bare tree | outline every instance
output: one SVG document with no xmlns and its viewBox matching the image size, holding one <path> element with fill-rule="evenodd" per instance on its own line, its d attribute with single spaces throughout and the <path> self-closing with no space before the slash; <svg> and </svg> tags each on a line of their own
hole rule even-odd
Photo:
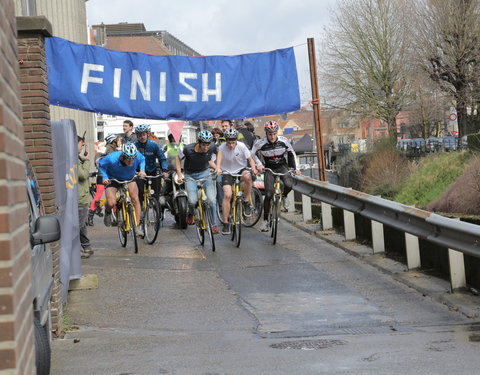
<svg viewBox="0 0 480 375">
<path fill-rule="evenodd" d="M 421 71 L 412 72 L 410 88 L 410 97 L 407 110 L 409 122 L 410 133 L 418 137 L 427 138 L 431 136 L 437 136 L 439 125 L 444 122 L 446 113 L 445 110 L 448 106 L 449 99 L 446 96 L 430 78 L 425 72 Z"/>
<path fill-rule="evenodd" d="M 415 2 L 416 6 L 415 38 L 418 61 L 442 90 L 450 95 L 454 100 L 457 109 L 459 128 L 459 136 L 467 134 L 467 108 L 471 106 L 471 102 L 478 103 L 478 83 L 480 55 L 480 0 L 420 0 Z"/>
<path fill-rule="evenodd" d="M 348 109 L 362 115 L 381 119 L 387 123 L 392 141 L 397 138 L 396 116 L 404 106 L 407 92 L 409 61 L 408 57 L 409 39 L 406 35 L 406 15 L 403 0 L 340 0 L 333 14 L 332 25 L 326 31 L 320 55 L 320 72 L 328 104 L 340 108 Z"/>
</svg>

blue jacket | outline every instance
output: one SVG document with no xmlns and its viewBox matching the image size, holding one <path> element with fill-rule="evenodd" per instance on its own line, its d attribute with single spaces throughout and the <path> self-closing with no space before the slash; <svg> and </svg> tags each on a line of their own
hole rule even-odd
<svg viewBox="0 0 480 375">
<path fill-rule="evenodd" d="M 114 179 L 124 181 L 132 179 L 135 174 L 137 169 L 145 171 L 145 160 L 144 156 L 139 152 L 136 157 L 132 166 L 127 166 L 120 162 L 121 151 L 116 151 L 105 156 L 99 159 L 99 171 L 103 178 L 103 180 L 110 179 Z"/>
<path fill-rule="evenodd" d="M 163 172 L 164 171 L 168 171 L 168 164 L 165 156 L 159 145 L 154 141 L 150 139 L 147 139 L 146 143 L 140 143 L 140 141 L 135 142 L 135 145 L 140 153 L 145 157 L 145 172 L 148 174 L 152 174 L 157 172 L 157 159 L 159 160 L 159 164 Z"/>
</svg>

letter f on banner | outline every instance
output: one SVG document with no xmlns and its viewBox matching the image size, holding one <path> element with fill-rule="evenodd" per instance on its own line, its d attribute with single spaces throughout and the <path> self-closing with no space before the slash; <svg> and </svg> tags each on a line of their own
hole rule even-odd
<svg viewBox="0 0 480 375">
<path fill-rule="evenodd" d="M 84 63 L 83 65 L 83 69 L 81 85 L 81 93 L 85 93 L 84 94 L 88 92 L 88 84 L 89 82 L 94 83 L 103 84 L 103 78 L 99 77 L 94 77 L 90 76 L 90 71 L 97 71 L 102 72 L 104 71 L 104 67 L 105 66 L 96 64 Z"/>
</svg>

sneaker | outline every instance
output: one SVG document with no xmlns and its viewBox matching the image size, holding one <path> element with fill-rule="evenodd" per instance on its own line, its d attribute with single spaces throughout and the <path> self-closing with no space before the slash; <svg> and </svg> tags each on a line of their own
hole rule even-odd
<svg viewBox="0 0 480 375">
<path fill-rule="evenodd" d="M 219 227 L 218 229 L 218 225 L 217 227 L 216 225 L 212 227 L 212 232 L 215 236 L 215 234 L 219 234 L 220 232 Z"/>
<path fill-rule="evenodd" d="M 138 225 L 137 227 L 136 225 L 136 233 L 137 237 L 144 237 L 144 233 L 143 230 L 142 225 Z"/>
<path fill-rule="evenodd" d="M 164 207 L 166 206 L 166 202 L 165 195 L 164 197 L 163 195 L 159 197 L 159 203 L 160 207 Z"/>
<path fill-rule="evenodd" d="M 111 227 L 112 225 L 112 216 L 111 212 L 105 212 L 104 221 L 105 226 L 107 227 Z"/>
<path fill-rule="evenodd" d="M 193 225 L 195 223 L 194 216 L 195 215 L 189 214 L 187 217 L 187 224 L 189 225 Z"/>
<path fill-rule="evenodd" d="M 244 216 L 249 217 L 251 216 L 252 212 L 252 207 L 250 202 L 248 201 L 244 201 L 243 204 L 243 212 Z"/>
<path fill-rule="evenodd" d="M 82 249 L 80 250 L 81 258 L 82 259 L 88 259 L 90 257 L 90 253 L 89 253 L 86 251 Z"/>
<path fill-rule="evenodd" d="M 84 249 L 82 250 L 90 255 L 93 255 L 94 254 L 94 250 L 90 248 L 88 249 Z"/>
<path fill-rule="evenodd" d="M 229 223 L 224 223 L 222 229 L 222 235 L 227 235 L 231 233 L 230 228 L 230 227 Z"/>
<path fill-rule="evenodd" d="M 261 232 L 268 232 L 269 230 L 269 225 L 267 220 L 264 220 L 260 226 L 260 228 L 259 228 Z"/>
<path fill-rule="evenodd" d="M 289 208 L 289 202 L 286 197 L 283 197 L 282 201 L 281 212 L 288 212 Z"/>
</svg>

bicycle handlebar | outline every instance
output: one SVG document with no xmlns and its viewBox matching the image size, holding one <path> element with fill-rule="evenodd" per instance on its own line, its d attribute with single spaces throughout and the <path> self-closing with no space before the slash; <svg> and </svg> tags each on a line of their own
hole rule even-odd
<svg viewBox="0 0 480 375">
<path fill-rule="evenodd" d="M 284 176 L 288 174 L 293 174 L 291 173 L 295 170 L 293 169 L 289 169 L 287 172 L 281 173 L 274 172 L 272 169 L 268 168 L 264 168 L 264 171 L 268 171 L 272 173 L 273 175 L 278 176 Z"/>
<path fill-rule="evenodd" d="M 243 177 L 243 174 L 234 174 L 226 171 L 222 171 L 221 175 L 222 174 L 229 175 L 233 177 Z M 246 171 L 244 170 L 251 172 L 251 168 L 244 168 L 243 171 Z"/>
<path fill-rule="evenodd" d="M 137 175 L 135 175 L 132 179 L 128 180 L 125 180 L 123 181 L 112 178 L 109 178 L 108 180 L 116 182 L 120 184 L 127 184 L 134 181 Z"/>
</svg>

